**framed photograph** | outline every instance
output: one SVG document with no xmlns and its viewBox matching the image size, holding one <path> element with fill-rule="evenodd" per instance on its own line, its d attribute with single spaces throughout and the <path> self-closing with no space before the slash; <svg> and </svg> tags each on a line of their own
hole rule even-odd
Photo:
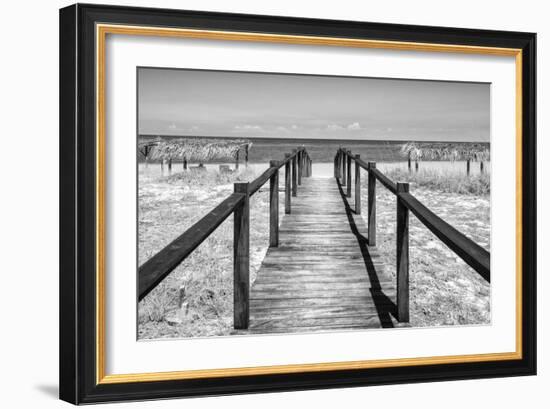
<svg viewBox="0 0 550 409">
<path fill-rule="evenodd" d="M 114 401 L 327 388 L 536 374 L 536 193 L 535 104 L 536 34 L 526 33 L 125 7 L 74 5 L 60 10 L 60 398 L 74 404 Z"/>
</svg>

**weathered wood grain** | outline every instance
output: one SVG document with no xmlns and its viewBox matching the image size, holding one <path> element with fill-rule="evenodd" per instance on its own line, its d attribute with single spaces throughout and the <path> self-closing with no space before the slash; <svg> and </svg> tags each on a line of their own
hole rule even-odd
<svg viewBox="0 0 550 409">
<path fill-rule="evenodd" d="M 339 330 L 393 326 L 396 322 L 394 315 L 396 292 L 395 280 L 374 247 L 367 246 L 367 226 L 360 215 L 355 214 L 355 206 L 350 206 L 347 197 L 347 189 L 343 189 L 334 178 L 327 179 L 308 177 L 302 179 L 298 197 L 292 201 L 292 213 L 284 216 L 279 227 L 279 247 L 269 247 L 250 292 L 250 323 L 249 332 L 256 333 Z M 336 162 L 342 182 L 352 173 L 346 156 L 340 156 L 342 160 Z"/>
</svg>

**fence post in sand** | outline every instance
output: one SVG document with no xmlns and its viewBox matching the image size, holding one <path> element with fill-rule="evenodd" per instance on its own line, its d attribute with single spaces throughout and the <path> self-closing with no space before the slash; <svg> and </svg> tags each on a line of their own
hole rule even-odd
<svg viewBox="0 0 550 409">
<path fill-rule="evenodd" d="M 397 250 L 396 254 L 397 262 L 397 318 L 399 322 L 409 322 L 409 210 L 404 204 L 400 198 L 400 193 L 409 193 L 409 183 L 396 183 L 397 190 Z"/>
<path fill-rule="evenodd" d="M 376 246 L 376 176 L 370 171 L 376 169 L 376 162 L 368 162 L 368 246 Z"/>
<path fill-rule="evenodd" d="M 285 153 L 285 214 L 291 214 L 291 164 L 289 159 L 291 155 L 290 153 Z"/>
<path fill-rule="evenodd" d="M 247 329 L 249 324 L 249 252 L 250 238 L 249 234 L 250 224 L 249 197 L 249 183 L 234 183 L 234 189 L 235 193 L 242 193 L 244 196 L 242 204 L 235 209 L 234 214 L 234 329 Z"/>
<path fill-rule="evenodd" d="M 273 159 L 270 163 L 270 167 L 274 167 L 277 169 L 274 173 L 270 178 L 270 226 L 269 233 L 270 243 L 270 247 L 278 247 L 279 241 L 279 201 L 278 197 L 279 193 L 279 169 L 278 171 L 279 162 Z"/>
<path fill-rule="evenodd" d="M 352 158 L 350 149 L 347 152 L 347 197 L 351 197 L 351 188 L 352 190 L 351 183 L 352 177 L 351 166 L 351 162 Z"/>
<path fill-rule="evenodd" d="M 292 196 L 296 197 L 297 195 L 297 151 L 295 148 L 293 151 L 294 156 L 292 160 Z"/>
<path fill-rule="evenodd" d="M 342 175 L 341 182 L 342 186 L 346 186 L 347 178 L 347 161 L 346 152 L 343 148 L 342 153 Z"/>
<path fill-rule="evenodd" d="M 361 184 L 360 171 L 361 169 L 359 165 L 358 160 L 360 159 L 360 155 L 355 155 L 355 214 L 361 214 Z"/>
<path fill-rule="evenodd" d="M 301 185 L 303 160 L 302 161 L 302 157 L 303 153 L 302 150 L 298 150 L 297 158 L 298 172 L 298 178 L 297 183 L 299 186 Z"/>
</svg>

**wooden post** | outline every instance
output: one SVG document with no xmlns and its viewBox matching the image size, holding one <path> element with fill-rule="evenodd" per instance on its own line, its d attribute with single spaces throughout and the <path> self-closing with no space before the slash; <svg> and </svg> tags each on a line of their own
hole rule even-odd
<svg viewBox="0 0 550 409">
<path fill-rule="evenodd" d="M 248 143 L 245 147 L 245 167 L 248 167 L 249 155 L 249 148 Z"/>
<path fill-rule="evenodd" d="M 368 216 L 368 246 L 376 246 L 376 178 L 372 172 L 369 171 L 372 169 L 376 169 L 376 162 L 368 162 Z"/>
<path fill-rule="evenodd" d="M 343 149 L 342 154 L 342 175 L 341 182 L 342 186 L 346 186 L 347 176 L 347 162 L 346 153 Z"/>
<path fill-rule="evenodd" d="M 291 212 L 291 169 L 290 160 L 287 158 L 290 158 L 291 154 L 289 153 L 285 153 L 285 214 L 290 214 Z"/>
<path fill-rule="evenodd" d="M 294 158 L 293 156 L 292 163 L 292 196 L 296 197 L 297 195 L 297 150 L 293 150 Z"/>
<path fill-rule="evenodd" d="M 408 156 L 408 169 L 410 173 L 412 171 L 411 162 L 411 156 L 409 151 Z"/>
<path fill-rule="evenodd" d="M 466 162 L 467 174 L 469 177 L 470 173 L 470 162 L 469 158 Z"/>
<path fill-rule="evenodd" d="M 302 173 L 303 160 L 302 159 L 303 153 L 300 149 L 300 151 L 298 151 L 298 160 L 297 158 L 298 164 L 298 185 L 301 185 Z"/>
<path fill-rule="evenodd" d="M 358 161 L 360 159 L 360 155 L 355 155 L 355 213 L 357 214 L 361 214 L 361 190 L 360 167 Z"/>
<path fill-rule="evenodd" d="M 418 172 L 419 166 L 418 161 L 415 161 L 415 172 Z"/>
<path fill-rule="evenodd" d="M 480 161 L 480 173 L 484 173 L 484 162 L 482 161 Z"/>
<path fill-rule="evenodd" d="M 339 179 L 341 178 L 341 154 L 340 150 L 338 150 L 336 156 L 336 178 Z"/>
<path fill-rule="evenodd" d="M 249 247 L 250 243 L 249 230 L 250 215 L 249 206 L 249 183 L 234 183 L 234 192 L 244 194 L 243 203 L 235 209 L 234 214 L 234 329 L 247 329 L 249 324 Z"/>
<path fill-rule="evenodd" d="M 351 182 L 352 178 L 351 165 L 351 152 L 349 149 L 347 152 L 347 197 L 351 197 L 352 184 Z"/>
<path fill-rule="evenodd" d="M 408 193 L 410 184 L 397 182 L 397 253 L 396 251 L 397 258 L 397 318 L 399 322 L 409 322 L 409 210 L 403 203 L 399 197 L 399 193 Z"/>
<path fill-rule="evenodd" d="M 270 179 L 270 231 L 269 235 L 270 239 L 270 247 L 278 247 L 279 241 L 279 202 L 278 198 L 279 182 L 279 171 L 278 168 Z M 280 162 L 272 160 L 270 163 L 270 167 L 278 167 Z"/>
<path fill-rule="evenodd" d="M 172 166 L 172 160 L 171 157 L 168 161 L 168 169 L 171 174 Z"/>
<path fill-rule="evenodd" d="M 334 158 L 334 167 L 333 172 L 334 178 L 335 178 L 339 177 L 337 175 L 337 153 Z"/>
<path fill-rule="evenodd" d="M 237 150 L 236 154 L 236 158 L 235 167 L 236 170 L 239 169 L 239 151 Z"/>
<path fill-rule="evenodd" d="M 161 166 L 161 172 L 164 173 L 164 165 L 165 159 L 163 159 L 165 158 L 161 159 L 161 164 L 160 162 Z"/>
<path fill-rule="evenodd" d="M 183 160 L 183 169 L 186 170 L 188 169 L 188 166 L 186 157 L 184 157 Z"/>
</svg>

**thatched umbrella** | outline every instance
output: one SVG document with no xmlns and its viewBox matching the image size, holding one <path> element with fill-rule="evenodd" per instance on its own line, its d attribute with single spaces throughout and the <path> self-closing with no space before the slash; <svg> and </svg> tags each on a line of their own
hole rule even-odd
<svg viewBox="0 0 550 409">
<path fill-rule="evenodd" d="M 181 139 L 162 140 L 153 147 L 150 158 L 163 160 L 168 160 L 170 164 L 173 159 L 182 159 L 185 170 L 187 167 L 187 161 L 193 161 L 198 162 L 202 165 L 203 162 L 221 159 L 236 158 L 238 162 L 238 153 L 240 149 L 248 150 L 252 143 L 246 140 L 229 140 L 211 139 L 189 138 L 179 138 Z"/>
<path fill-rule="evenodd" d="M 423 160 L 466 161 L 467 167 L 467 174 L 470 174 L 470 161 L 480 162 L 480 170 L 483 171 L 483 163 L 490 160 L 490 151 L 487 145 L 479 143 L 443 143 L 439 142 L 427 143 L 408 142 L 402 146 L 401 153 L 408 157 L 409 169 L 411 168 L 411 160 L 416 161 L 416 169 L 418 169 L 418 161 Z"/>
</svg>

